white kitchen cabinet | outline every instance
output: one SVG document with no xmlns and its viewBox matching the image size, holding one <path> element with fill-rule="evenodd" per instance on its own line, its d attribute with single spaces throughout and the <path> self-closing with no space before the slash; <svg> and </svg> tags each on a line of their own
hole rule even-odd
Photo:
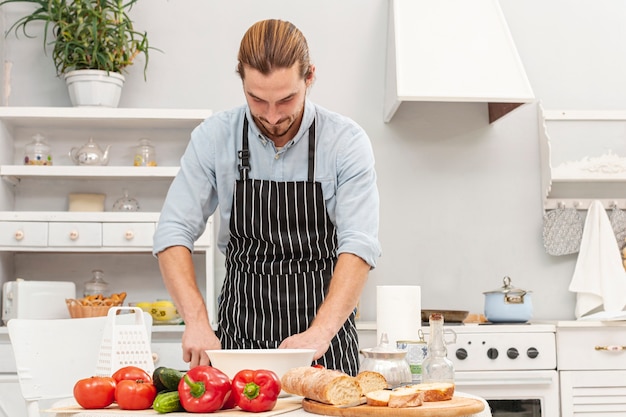
<svg viewBox="0 0 626 417">
<path fill-rule="evenodd" d="M 560 389 L 562 417 L 569 417 L 586 415 L 619 416 L 626 416 L 626 322 L 591 322 L 577 321 L 575 322 L 558 322 L 557 327 L 557 361 L 561 384 Z"/>
</svg>

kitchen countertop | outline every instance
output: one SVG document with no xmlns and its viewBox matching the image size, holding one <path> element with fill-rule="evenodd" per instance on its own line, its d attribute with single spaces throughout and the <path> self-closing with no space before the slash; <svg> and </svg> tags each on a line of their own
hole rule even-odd
<svg viewBox="0 0 626 417">
<path fill-rule="evenodd" d="M 64 412 L 57 412 L 49 414 L 58 417 L 133 417 L 157 415 L 161 415 L 152 410 L 129 411 L 115 410 L 90 410 L 65 412 L 65 410 L 76 404 L 73 399 L 66 399 L 58 402 L 55 408 L 46 411 L 58 410 Z M 249 417 L 251 413 L 238 410 L 229 410 L 221 412 L 193 414 L 189 413 L 168 413 L 167 415 L 172 417 L 189 416 L 193 415 L 196 416 L 227 417 L 244 416 Z M 315 415 L 300 408 L 290 411 L 278 410 L 262 413 L 253 413 L 257 417 L 266 417 L 278 415 L 289 417 L 311 417 Z M 482 412 L 465 417 L 492 417 L 489 407 L 484 399 L 465 393 L 459 392 L 455 392 L 455 396 L 460 396 L 478 399 L 485 403 L 485 408 Z M 303 397 L 294 397 L 281 398 L 280 400 L 285 409 L 291 409 L 292 406 L 296 406 L 301 403 Z"/>
</svg>

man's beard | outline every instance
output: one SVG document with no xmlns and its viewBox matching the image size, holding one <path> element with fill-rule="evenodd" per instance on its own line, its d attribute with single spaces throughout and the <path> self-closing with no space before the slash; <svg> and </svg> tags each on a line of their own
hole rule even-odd
<svg viewBox="0 0 626 417">
<path fill-rule="evenodd" d="M 273 138 L 279 138 L 287 134 L 295 122 L 296 118 L 291 119 L 286 119 L 277 124 L 270 124 L 267 120 L 255 116 L 257 123 L 267 136 Z M 283 126 L 283 122 L 288 122 L 288 124 Z"/>
</svg>

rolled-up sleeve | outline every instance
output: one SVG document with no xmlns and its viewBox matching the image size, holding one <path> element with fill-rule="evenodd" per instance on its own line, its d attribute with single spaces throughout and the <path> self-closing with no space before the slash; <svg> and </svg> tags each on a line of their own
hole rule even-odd
<svg viewBox="0 0 626 417">
<path fill-rule="evenodd" d="M 349 252 L 359 256 L 373 268 L 381 254 L 381 247 L 378 239 L 379 219 L 379 195 L 376 182 L 377 178 L 373 153 L 369 139 L 364 132 L 359 132 L 348 140 L 344 141 L 337 157 L 337 186 L 335 208 L 338 243 L 338 253 Z"/>
<path fill-rule="evenodd" d="M 171 246 L 184 246 L 193 251 L 194 243 L 205 230 L 208 218 L 216 209 L 218 203 L 215 171 L 214 166 L 215 156 L 214 141 L 204 140 L 211 135 L 205 122 L 194 129 L 191 135 L 191 139 L 181 159 L 180 170 L 170 187 L 161 212 L 157 229 L 154 236 L 153 251 L 155 255 Z"/>
</svg>

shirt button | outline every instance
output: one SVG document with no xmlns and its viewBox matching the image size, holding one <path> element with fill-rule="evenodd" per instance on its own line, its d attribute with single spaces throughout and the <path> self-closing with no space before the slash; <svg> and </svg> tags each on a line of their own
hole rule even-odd
<svg viewBox="0 0 626 417">
<path fill-rule="evenodd" d="M 275 154 L 275 160 L 278 160 L 280 158 L 280 154 L 276 153 L 278 154 Z"/>
</svg>

